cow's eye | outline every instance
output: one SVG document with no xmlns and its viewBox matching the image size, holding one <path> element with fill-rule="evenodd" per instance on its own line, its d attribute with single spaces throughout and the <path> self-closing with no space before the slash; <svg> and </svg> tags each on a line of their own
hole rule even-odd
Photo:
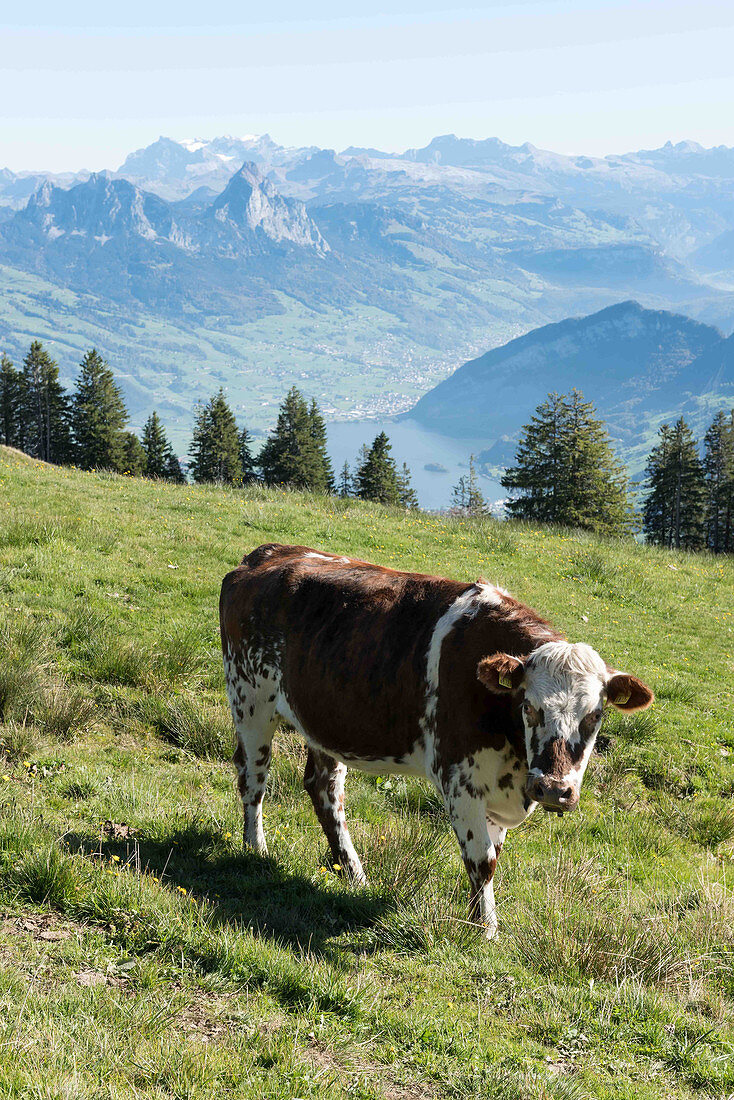
<svg viewBox="0 0 734 1100">
<path fill-rule="evenodd" d="M 583 734 L 588 735 L 592 734 L 602 717 L 603 711 L 601 706 L 594 711 L 588 713 L 582 720 L 580 724 L 580 729 Z"/>
<path fill-rule="evenodd" d="M 526 700 L 523 704 L 523 711 L 529 726 L 537 726 L 540 722 L 540 716 L 535 707 Z"/>
</svg>

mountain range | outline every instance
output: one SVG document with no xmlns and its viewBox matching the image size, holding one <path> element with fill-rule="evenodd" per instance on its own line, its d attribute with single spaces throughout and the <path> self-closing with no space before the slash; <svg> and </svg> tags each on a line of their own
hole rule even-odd
<svg viewBox="0 0 734 1100">
<path fill-rule="evenodd" d="M 734 301 L 734 149 L 705 149 L 693 142 L 602 158 L 560 155 L 531 146 L 445 136 L 399 154 L 370 149 L 284 148 L 267 135 L 181 141 L 163 137 L 128 156 L 115 172 L 69 174 L 0 172 L 0 346 L 19 359 L 35 336 L 47 341 L 69 381 L 84 350 L 95 343 L 121 377 L 136 425 L 156 406 L 180 445 L 188 435 L 193 404 L 224 384 L 239 416 L 258 432 L 270 425 L 284 390 L 294 381 L 318 399 L 329 419 L 404 412 L 465 361 L 534 330 L 634 298 L 645 315 L 674 312 L 702 322 L 702 329 L 731 333 Z M 447 392 L 442 386 L 418 405 L 415 415 L 453 432 L 451 409 L 444 418 L 435 411 Z M 581 360 L 572 357 L 552 375 L 562 389 L 578 382 Z M 584 380 L 606 372 L 602 341 L 583 363 Z M 654 389 L 669 393 L 671 409 L 683 394 L 676 372 Z M 652 422 L 658 411 L 629 395 L 630 406 Z"/>
</svg>

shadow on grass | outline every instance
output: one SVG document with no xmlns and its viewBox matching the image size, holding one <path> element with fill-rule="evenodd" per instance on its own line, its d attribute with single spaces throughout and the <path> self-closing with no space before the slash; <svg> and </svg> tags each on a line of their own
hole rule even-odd
<svg viewBox="0 0 734 1100">
<path fill-rule="evenodd" d="M 120 865 L 128 865 L 152 874 L 171 887 L 182 887 L 192 898 L 209 902 L 213 924 L 247 927 L 260 936 L 325 957 L 335 954 L 329 940 L 345 932 L 358 932 L 371 928 L 391 906 L 390 898 L 359 887 L 333 889 L 316 884 L 308 877 L 290 872 L 270 856 L 261 856 L 248 851 L 234 853 L 225 847 L 220 834 L 204 827 L 190 826 L 173 831 L 160 841 L 140 835 L 127 839 L 103 838 L 93 842 L 89 837 L 71 833 L 64 837 L 69 849 L 109 863 L 116 856 Z"/>
</svg>

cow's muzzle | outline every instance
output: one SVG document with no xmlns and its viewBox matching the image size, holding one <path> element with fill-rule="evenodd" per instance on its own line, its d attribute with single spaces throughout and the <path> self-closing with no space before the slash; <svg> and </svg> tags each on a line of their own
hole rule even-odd
<svg viewBox="0 0 734 1100">
<path fill-rule="evenodd" d="M 543 806 L 544 809 L 561 814 L 575 810 L 579 802 L 579 796 L 574 787 L 546 776 L 531 776 L 526 786 L 526 793 L 529 798 Z"/>
</svg>

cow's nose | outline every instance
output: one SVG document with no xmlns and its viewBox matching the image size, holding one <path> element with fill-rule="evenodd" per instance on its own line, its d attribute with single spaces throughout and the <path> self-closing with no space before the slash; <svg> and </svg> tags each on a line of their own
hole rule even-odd
<svg viewBox="0 0 734 1100">
<path fill-rule="evenodd" d="M 575 809 L 578 802 L 576 794 L 573 787 L 545 776 L 530 777 L 525 791 L 532 800 L 538 802 L 548 809 L 563 811 L 569 811 Z"/>
</svg>

